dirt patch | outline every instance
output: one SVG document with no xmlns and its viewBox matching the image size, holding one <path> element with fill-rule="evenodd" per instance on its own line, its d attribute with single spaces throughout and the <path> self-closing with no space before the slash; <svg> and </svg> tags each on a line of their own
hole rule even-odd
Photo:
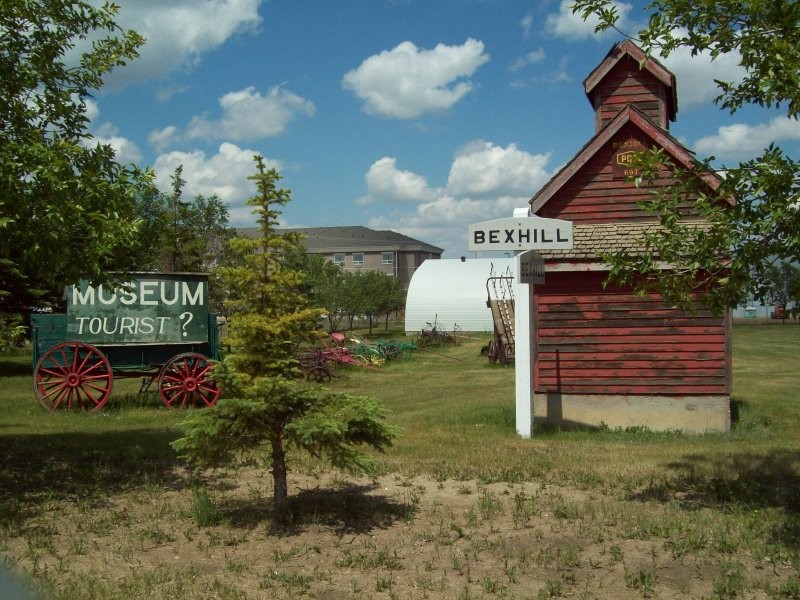
<svg viewBox="0 0 800 600">
<path fill-rule="evenodd" d="M 275 524 L 270 513 L 271 486 L 268 478 L 254 468 L 228 478 L 207 480 L 204 489 L 192 488 L 183 474 L 176 474 L 177 487 L 170 489 L 156 485 L 103 498 L 48 501 L 37 514 L 6 528 L 0 546 L 9 563 L 36 579 L 49 595 L 61 598 L 464 598 L 708 598 L 719 589 L 747 591 L 747 597 L 764 598 L 795 571 L 791 566 L 758 560 L 742 552 L 719 554 L 710 543 L 679 552 L 666 533 L 645 524 L 677 518 L 668 505 L 643 503 L 637 507 L 600 494 L 530 482 L 519 484 L 483 484 L 473 481 L 436 481 L 422 477 L 387 476 L 372 480 L 349 478 L 336 474 L 290 476 L 293 516 L 286 524 Z"/>
</svg>

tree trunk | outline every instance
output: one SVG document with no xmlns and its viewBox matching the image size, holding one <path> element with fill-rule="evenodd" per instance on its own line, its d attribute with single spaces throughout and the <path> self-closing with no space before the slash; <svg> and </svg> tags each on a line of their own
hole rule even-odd
<svg viewBox="0 0 800 600">
<path fill-rule="evenodd" d="M 287 509 L 288 488 L 287 483 L 287 470 L 285 456 L 285 451 L 282 446 L 282 437 L 280 432 L 276 432 L 271 441 L 272 451 L 272 470 L 274 490 L 273 496 L 274 506 L 277 516 L 281 520 L 285 517 Z"/>
</svg>

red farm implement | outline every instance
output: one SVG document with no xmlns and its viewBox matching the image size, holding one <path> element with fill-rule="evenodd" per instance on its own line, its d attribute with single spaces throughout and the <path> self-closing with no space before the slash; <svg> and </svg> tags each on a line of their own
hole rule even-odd
<svg viewBox="0 0 800 600">
<path fill-rule="evenodd" d="M 330 333 L 330 338 L 327 343 L 303 349 L 298 351 L 298 359 L 302 371 L 306 379 L 321 382 L 331 381 L 333 368 L 340 365 L 351 365 L 359 367 L 372 369 L 388 360 L 400 357 L 409 357 L 412 350 L 416 349 L 414 345 L 390 340 L 383 340 L 373 343 L 357 337 L 348 339 L 341 333 Z"/>
</svg>

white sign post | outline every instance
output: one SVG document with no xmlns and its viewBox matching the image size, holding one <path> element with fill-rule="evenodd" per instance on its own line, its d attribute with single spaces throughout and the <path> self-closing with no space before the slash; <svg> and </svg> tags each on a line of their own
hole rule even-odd
<svg viewBox="0 0 800 600">
<path fill-rule="evenodd" d="M 535 333 L 532 326 L 532 293 L 530 285 L 544 285 L 545 269 L 543 257 L 534 251 L 549 249 L 571 249 L 573 245 L 573 227 L 571 222 L 555 219 L 549 219 L 532 216 L 514 216 L 514 217 L 481 222 L 469 226 L 468 251 L 517 251 L 516 274 L 514 288 L 515 306 L 515 400 L 517 433 L 524 438 L 531 438 L 533 429 L 533 405 L 532 401 L 533 385 L 532 354 Z M 526 214 L 526 209 L 517 209 Z"/>
</svg>

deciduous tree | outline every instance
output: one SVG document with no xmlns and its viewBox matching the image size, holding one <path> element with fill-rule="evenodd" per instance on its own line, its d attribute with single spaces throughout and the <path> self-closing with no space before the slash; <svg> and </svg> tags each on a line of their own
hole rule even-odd
<svg viewBox="0 0 800 600">
<path fill-rule="evenodd" d="M 183 166 L 178 166 L 171 177 L 172 185 L 172 193 L 166 197 L 163 206 L 162 224 L 158 246 L 157 267 L 161 270 L 177 272 L 194 272 L 211 270 L 224 254 L 224 247 L 235 234 L 234 229 L 228 226 L 228 210 L 224 203 L 216 196 L 206 197 L 200 194 L 188 201 L 182 199 L 183 191 L 186 182 L 182 177 Z"/>
<path fill-rule="evenodd" d="M 634 166 L 642 170 L 636 182 L 645 187 L 666 168 L 676 173 L 676 185 L 661 189 L 646 206 L 663 226 L 648 237 L 646 252 L 636 257 L 618 255 L 607 257 L 613 266 L 612 279 L 622 283 L 635 283 L 640 290 L 656 289 L 677 305 L 691 306 L 697 288 L 711 292 L 704 299 L 713 309 L 722 310 L 757 292 L 758 283 L 777 260 L 800 260 L 800 164 L 774 143 L 757 157 L 737 164 L 718 165 L 713 157 L 708 157 L 689 170 L 676 169 L 658 149 L 641 153 Z M 733 113 L 750 104 L 783 110 L 788 118 L 796 119 L 800 113 L 800 4 L 792 0 L 691 2 L 687 0 L 652 0 L 647 6 L 650 21 L 634 37 L 648 55 L 666 57 L 684 47 L 694 55 L 705 51 L 713 58 L 735 53 L 746 73 L 741 81 L 716 81 L 720 92 L 715 101 L 722 109 Z M 618 27 L 619 13 L 613 0 L 577 0 L 572 8 L 584 18 L 597 17 L 597 31 Z M 698 209 L 709 225 L 700 231 L 684 222 L 680 202 L 687 197 L 699 197 Z M 711 172 L 723 172 L 722 183 L 714 192 L 696 184 Z M 658 262 L 667 260 L 677 267 L 671 271 L 659 271 Z M 732 197 L 737 202 L 733 207 L 724 205 Z"/>
<path fill-rule="evenodd" d="M 4 2 L 0 11 L 0 313 L 24 313 L 30 306 L 45 303 L 60 295 L 63 286 L 84 277 L 100 282 L 108 277 L 108 270 L 129 268 L 127 249 L 136 246 L 138 218 L 135 209 L 141 188 L 149 185 L 148 176 L 134 167 L 119 164 L 111 147 L 93 142 L 88 130 L 87 101 L 109 71 L 136 57 L 144 38 L 132 31 L 123 31 L 114 23 L 118 8 L 111 3 L 100 7 L 86 1 L 46 0 L 12 0 Z M 70 60 L 76 45 L 94 37 L 89 49 Z"/>
<path fill-rule="evenodd" d="M 790 311 L 797 316 L 800 303 L 800 267 L 786 262 L 782 262 L 771 267 L 765 275 L 765 279 L 759 281 L 760 293 L 760 298 L 764 301 L 783 307 L 783 320 L 788 316 Z M 789 304 L 794 305 L 789 309 Z"/>
</svg>

